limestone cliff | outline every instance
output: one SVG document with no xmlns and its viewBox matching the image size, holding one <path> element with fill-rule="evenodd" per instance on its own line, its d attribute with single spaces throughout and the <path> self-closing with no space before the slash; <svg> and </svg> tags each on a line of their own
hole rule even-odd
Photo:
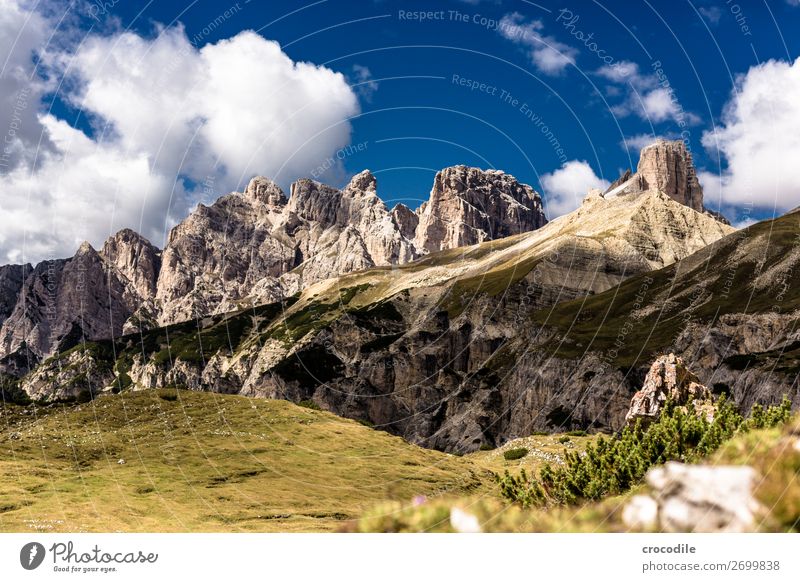
<svg viewBox="0 0 800 582">
<path fill-rule="evenodd" d="M 691 155 L 682 140 L 670 141 L 660 139 L 641 149 L 637 172 L 632 174 L 629 169 L 607 189 L 606 196 L 622 193 L 637 193 L 649 190 L 659 190 L 674 200 L 699 212 L 705 212 L 703 193 Z M 708 213 L 727 224 L 725 218 L 714 212 Z"/>
</svg>

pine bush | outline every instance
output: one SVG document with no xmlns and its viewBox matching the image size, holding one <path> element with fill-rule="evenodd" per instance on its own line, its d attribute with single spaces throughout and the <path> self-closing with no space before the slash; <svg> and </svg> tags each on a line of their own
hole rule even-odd
<svg viewBox="0 0 800 582">
<path fill-rule="evenodd" d="M 510 501 L 526 506 L 548 503 L 577 503 L 622 493 L 641 482 L 650 467 L 671 461 L 694 462 L 714 452 L 720 445 L 738 432 L 773 427 L 788 420 L 791 412 L 791 403 L 785 396 L 781 405 L 766 407 L 756 404 L 746 420 L 723 395 L 717 402 L 714 418 L 710 423 L 704 416 L 695 414 L 691 403 L 687 406 L 678 406 L 671 402 L 666 403 L 659 418 L 647 426 L 640 421 L 610 438 L 600 436 L 594 444 L 589 444 L 584 452 L 565 451 L 564 464 L 554 468 L 548 464 L 541 469 L 537 480 L 523 471 L 516 477 L 507 472 L 499 480 L 501 495 Z"/>
<path fill-rule="evenodd" d="M 504 451 L 503 456 L 505 460 L 516 460 L 520 459 L 524 457 L 528 454 L 529 450 L 523 447 L 515 448 Z"/>
</svg>

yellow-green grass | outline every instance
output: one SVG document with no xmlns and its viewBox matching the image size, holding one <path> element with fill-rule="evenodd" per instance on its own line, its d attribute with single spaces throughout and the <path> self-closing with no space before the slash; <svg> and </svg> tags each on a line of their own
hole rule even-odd
<svg viewBox="0 0 800 582">
<path fill-rule="evenodd" d="M 0 531 L 42 531 L 65 532 L 92 531 L 327 531 L 340 529 L 366 509 L 386 500 L 408 501 L 417 496 L 492 494 L 496 491 L 491 473 L 471 459 L 420 448 L 394 436 L 330 414 L 285 402 L 188 391 L 158 390 L 104 396 L 82 405 L 39 407 L 2 406 L 0 420 Z"/>
</svg>

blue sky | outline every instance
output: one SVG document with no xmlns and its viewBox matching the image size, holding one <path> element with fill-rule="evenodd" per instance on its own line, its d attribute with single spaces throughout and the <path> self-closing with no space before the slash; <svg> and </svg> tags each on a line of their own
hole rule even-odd
<svg viewBox="0 0 800 582">
<path fill-rule="evenodd" d="M 252 174 L 268 173 L 284 185 L 303 174 L 341 185 L 351 174 L 369 167 L 378 177 L 380 194 L 389 205 L 402 200 L 414 208 L 427 197 L 436 170 L 458 163 L 503 169 L 542 192 L 551 217 L 574 208 L 587 188 L 615 180 L 623 169 L 636 165 L 640 146 L 658 135 L 687 141 L 706 187 L 707 206 L 721 209 L 734 223 L 767 217 L 800 204 L 800 171 L 793 168 L 800 125 L 800 106 L 794 89 L 800 89 L 800 7 L 797 0 L 762 2 L 689 1 L 651 2 L 401 1 L 149 2 L 116 1 L 76 3 L 69 11 L 58 3 L 17 3 L 21 13 L 36 14 L 49 47 L 30 76 L 40 82 L 26 107 L 49 113 L 37 140 L 32 134 L 19 150 L 52 146 L 52 153 L 11 160 L 5 180 L 17 164 L 35 173 L 42 159 L 65 159 L 64 142 L 83 144 L 88 168 L 118 164 L 126 170 L 125 184 L 114 186 L 111 221 L 84 211 L 86 237 L 80 227 L 53 227 L 57 232 L 32 228 L 0 245 L 8 258 L 35 257 L 64 250 L 78 238 L 98 239 L 122 225 L 141 229 L 159 244 L 168 228 L 198 201 L 207 202 L 230 189 L 241 189 Z M 298 63 L 308 63 L 313 77 L 302 81 L 311 96 L 319 85 L 319 99 L 295 115 L 292 94 L 271 92 L 272 58 L 261 42 L 240 40 L 248 29 L 277 44 L 295 69 L 284 73 L 296 81 Z M 260 152 L 246 163 L 251 127 L 271 136 L 271 126 L 287 117 L 307 124 L 251 148 Z M 172 123 L 187 106 L 180 96 L 209 94 L 192 117 Z M 141 165 L 148 166 L 146 197 L 139 200 L 130 187 Z M 110 80 L 134 78 L 130 95 L 107 90 Z M 137 94 L 151 84 L 156 105 L 142 105 Z M 181 56 L 177 63 L 152 60 L 152 54 L 170 54 L 170 48 Z M 100 55 L 111 47 L 120 53 L 113 68 Z M 58 176 L 64 188 L 80 188 L 80 180 Z M 251 55 L 254 65 L 237 70 L 239 55 Z M 216 67 L 208 87 L 203 82 L 203 66 Z M 298 133 L 304 138 L 287 150 L 280 148 Z M 214 66 L 202 56 L 212 46 Z M 219 136 L 217 145 L 196 145 Z M 61 125 L 76 127 L 81 133 L 74 135 Z M 274 100 L 288 102 L 274 112 Z M 230 80 L 218 72 L 231 68 Z M 5 109 L 14 108 L 10 92 Z M 172 135 L 177 124 L 187 130 Z"/>
</svg>

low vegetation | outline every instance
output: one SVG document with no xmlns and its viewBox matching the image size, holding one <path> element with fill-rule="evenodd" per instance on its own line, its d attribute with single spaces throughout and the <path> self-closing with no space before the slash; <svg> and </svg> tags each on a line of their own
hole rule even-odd
<svg viewBox="0 0 800 582">
<path fill-rule="evenodd" d="M 625 532 L 629 530 L 622 517 L 624 507 L 634 495 L 646 492 L 645 485 L 636 485 L 625 494 L 607 496 L 600 500 L 577 503 L 556 503 L 529 506 L 488 495 L 447 496 L 418 503 L 391 501 L 373 507 L 349 527 L 352 531 L 369 532 L 457 532 L 451 519 L 454 507 L 474 516 L 483 532 Z M 800 415 L 781 426 L 780 422 L 785 416 L 785 407 L 772 407 L 772 414 L 758 412 L 745 421 L 733 437 L 721 443 L 719 449 L 701 462 L 712 465 L 748 465 L 754 468 L 759 477 L 754 493 L 755 500 L 768 511 L 759 516 L 755 530 L 766 532 L 800 532 Z"/>
<path fill-rule="evenodd" d="M 523 468 L 517 476 L 506 472 L 499 482 L 503 497 L 524 507 L 549 503 L 577 503 L 622 494 L 640 483 L 648 470 L 653 466 L 671 461 L 694 462 L 711 454 L 734 435 L 754 429 L 771 428 L 789 419 L 792 403 L 786 398 L 781 405 L 765 408 L 760 405 L 754 406 L 749 419 L 745 419 L 730 402 L 721 397 L 712 421 L 695 413 L 691 406 L 684 407 L 668 402 L 659 418 L 647 427 L 640 420 L 634 427 L 627 427 L 611 438 L 600 437 L 582 452 L 566 452 L 564 465 L 554 467 L 548 464 L 541 469 L 538 478 L 532 478 Z"/>
<path fill-rule="evenodd" d="M 509 461 L 513 460 L 517 460 L 522 458 L 526 456 L 529 452 L 528 448 L 521 447 L 507 450 L 503 453 L 504 459 Z"/>
</svg>

